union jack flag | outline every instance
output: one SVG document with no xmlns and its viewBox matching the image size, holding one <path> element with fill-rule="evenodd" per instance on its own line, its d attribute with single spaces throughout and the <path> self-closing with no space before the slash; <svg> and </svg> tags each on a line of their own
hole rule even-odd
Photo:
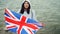
<svg viewBox="0 0 60 34">
<path fill-rule="evenodd" d="M 33 19 L 30 19 L 20 14 L 6 8 L 5 11 L 5 15 L 4 13 L 5 19 L 6 27 L 9 31 L 14 32 L 18 34 L 36 34 L 36 33 L 38 30 L 39 29 L 43 27 L 44 26 L 40 23 L 39 23 Z"/>
</svg>

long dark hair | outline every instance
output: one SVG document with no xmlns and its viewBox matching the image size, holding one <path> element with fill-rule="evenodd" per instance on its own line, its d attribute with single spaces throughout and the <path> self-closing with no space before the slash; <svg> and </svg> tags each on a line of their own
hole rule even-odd
<svg viewBox="0 0 60 34">
<path fill-rule="evenodd" d="M 29 6 L 26 11 L 27 11 L 27 14 L 31 13 L 30 12 L 30 7 L 31 9 L 30 4 L 28 1 L 24 1 L 24 2 L 22 5 L 20 12 L 22 15 L 24 12 L 24 8 L 25 10 L 24 3 L 26 2 L 28 2 Z"/>
</svg>

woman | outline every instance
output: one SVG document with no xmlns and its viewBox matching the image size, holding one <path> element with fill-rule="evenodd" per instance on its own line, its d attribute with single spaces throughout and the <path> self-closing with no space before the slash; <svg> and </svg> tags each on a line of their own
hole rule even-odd
<svg viewBox="0 0 60 34">
<path fill-rule="evenodd" d="M 35 13 L 35 11 L 31 10 L 30 2 L 26 0 L 25 0 L 22 5 L 21 10 L 19 10 L 19 13 L 27 17 L 35 20 L 38 21 L 36 18 Z M 41 22 L 40 21 L 41 25 L 45 26 L 45 24 L 44 24 Z"/>
<path fill-rule="evenodd" d="M 36 20 L 35 12 L 32 10 L 31 9 L 30 2 L 26 0 L 25 0 L 22 5 L 21 10 L 19 10 L 19 13 L 29 18 L 35 19 Z"/>
</svg>

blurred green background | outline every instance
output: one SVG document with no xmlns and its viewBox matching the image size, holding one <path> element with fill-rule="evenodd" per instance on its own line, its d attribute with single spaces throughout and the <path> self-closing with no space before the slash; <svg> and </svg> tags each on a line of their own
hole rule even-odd
<svg viewBox="0 0 60 34">
<path fill-rule="evenodd" d="M 46 26 L 39 30 L 36 34 L 60 34 L 60 0 L 30 0 L 32 9 L 35 10 L 38 21 L 42 22 L 46 24 Z M 11 9 L 15 11 L 18 11 L 21 7 L 22 1 L 24 0 L 0 0 L 0 34 L 14 34 L 11 32 L 5 32 L 4 29 L 5 25 L 4 20 L 4 9 L 7 8 Z"/>
</svg>

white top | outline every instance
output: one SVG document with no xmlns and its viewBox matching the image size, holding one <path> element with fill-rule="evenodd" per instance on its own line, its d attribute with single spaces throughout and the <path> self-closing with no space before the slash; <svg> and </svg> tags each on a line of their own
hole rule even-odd
<svg viewBox="0 0 60 34">
<path fill-rule="evenodd" d="M 30 18 L 36 20 L 38 20 L 36 18 L 35 11 L 34 10 L 30 10 L 30 13 L 28 15 L 26 11 L 23 11 L 25 12 L 21 15 L 27 16 L 25 17 Z M 20 8 L 18 12 L 19 14 L 20 10 Z"/>
<path fill-rule="evenodd" d="M 31 13 L 29 14 L 28 15 L 26 11 L 24 11 L 24 14 L 21 14 L 29 18 L 33 18 L 32 17 Z"/>
</svg>

